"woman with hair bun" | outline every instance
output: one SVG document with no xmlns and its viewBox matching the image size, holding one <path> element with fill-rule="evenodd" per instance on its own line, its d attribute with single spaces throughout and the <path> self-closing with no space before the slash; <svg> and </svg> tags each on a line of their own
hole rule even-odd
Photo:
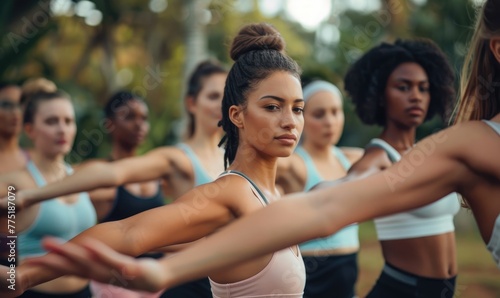
<svg viewBox="0 0 500 298">
<path fill-rule="evenodd" d="M 70 241 L 81 244 L 87 237 L 97 238 L 121 253 L 133 256 L 162 247 L 197 240 L 214 232 L 238 218 L 254 212 L 279 199 L 280 195 L 275 185 L 278 158 L 290 156 L 298 142 L 303 128 L 303 109 L 304 103 L 300 81 L 300 67 L 284 53 L 285 43 L 278 31 L 268 24 L 252 24 L 242 28 L 232 45 L 231 56 L 235 62 L 228 75 L 224 92 L 221 124 L 226 134 L 223 140 L 225 144 L 224 162 L 227 170 L 214 181 L 196 187 L 183 195 L 171 204 L 146 211 L 126 219 L 96 225 Z M 295 246 L 212 273 L 209 277 L 214 297 L 302 297 L 305 280 L 304 266 L 298 247 Z M 48 272 L 37 266 L 20 266 L 18 270 L 18 287 L 23 290 L 44 281 L 53 279 L 61 275 L 53 271 Z M 112 270 L 103 270 L 92 277 L 96 280 L 106 283 L 116 281 L 116 272 Z M 130 287 L 136 286 L 126 280 L 119 286 Z M 136 167 L 137 174 L 141 175 L 141 164 Z M 84 270 L 88 273 L 94 270 Z M 49 259 L 54 255 L 48 254 Z"/>
<path fill-rule="evenodd" d="M 21 104 L 24 104 L 34 94 L 41 92 L 49 93 L 57 91 L 57 87 L 54 82 L 42 77 L 37 77 L 35 78 L 31 78 L 27 80 L 22 84 L 21 89 L 22 89 Z"/>
<path fill-rule="evenodd" d="M 25 102 L 33 95 L 41 92 L 52 93 L 57 91 L 57 87 L 53 82 L 43 78 L 32 78 L 24 82 L 20 88 L 16 84 L 5 82 L 0 84 L 0 175 L 9 173 L 23 169 L 29 161 L 29 152 L 19 147 L 19 137 L 21 133 L 23 124 L 22 116 L 22 108 Z M 7 238 L 8 228 L 8 221 L 7 214 L 0 216 L 0 264 L 6 265 L 15 264 L 17 260 L 11 256 L 11 248 L 7 246 L 9 239 Z"/>
<path fill-rule="evenodd" d="M 70 99 L 64 92 L 34 92 L 28 96 L 24 104 L 23 124 L 25 132 L 33 143 L 33 148 L 30 152 L 30 159 L 24 169 L 11 172 L 0 177 L 0 185 L 5 189 L 11 185 L 16 189 L 8 189 L 14 196 L 20 189 L 36 188 L 61 179 L 72 174 L 72 168 L 64 162 L 64 156 L 71 150 L 76 132 L 76 126 L 74 116 L 74 109 Z M 73 195 L 61 196 L 23 208 L 17 208 L 17 201 L 11 201 L 15 207 L 15 217 L 9 216 L 9 225 L 14 226 L 17 237 L 14 241 L 18 250 L 17 254 L 13 255 L 22 267 L 27 258 L 42 255 L 46 253 L 42 246 L 42 238 L 49 235 L 57 238 L 68 240 L 84 230 L 94 225 L 96 221 L 95 211 L 87 193 L 81 192 Z M 72 276 L 67 276 L 38 285 L 19 297 L 53 297 L 86 298 L 91 297 L 89 286 L 89 280 Z"/>
</svg>

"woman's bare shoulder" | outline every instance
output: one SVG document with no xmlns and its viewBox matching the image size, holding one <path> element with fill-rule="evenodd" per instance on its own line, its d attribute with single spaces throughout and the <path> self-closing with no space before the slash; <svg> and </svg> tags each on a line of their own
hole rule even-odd
<svg viewBox="0 0 500 298">
<path fill-rule="evenodd" d="M 352 163 L 354 163 L 361 159 L 364 154 L 364 150 L 363 148 L 353 147 L 340 147 L 340 148 L 345 155 L 349 160 Z"/>
<path fill-rule="evenodd" d="M 238 175 L 224 175 L 211 182 L 197 186 L 177 200 L 175 202 L 184 202 L 186 201 L 193 202 L 199 205 L 204 205 L 210 202 L 225 206 L 236 214 L 243 210 L 245 210 L 248 205 L 249 200 L 256 200 L 256 197 L 249 182 L 244 178 Z"/>
<path fill-rule="evenodd" d="M 363 176 L 372 174 L 390 167 L 392 163 L 384 149 L 377 147 L 368 147 L 364 152 L 361 158 L 355 163 L 351 167 L 348 173 L 350 175 L 359 175 Z"/>
<path fill-rule="evenodd" d="M 25 189 L 32 188 L 36 187 L 36 186 L 31 176 L 27 170 L 28 169 L 21 169 L 16 171 L 15 171 L 1 175 L 0 176 L 0 185 L 10 186 L 14 186 L 17 189 Z"/>
</svg>

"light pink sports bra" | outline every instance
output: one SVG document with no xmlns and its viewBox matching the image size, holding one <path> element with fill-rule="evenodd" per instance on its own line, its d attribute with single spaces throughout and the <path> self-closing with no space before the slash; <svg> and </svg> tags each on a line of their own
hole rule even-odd
<svg viewBox="0 0 500 298">
<path fill-rule="evenodd" d="M 274 253 L 269 263 L 258 273 L 253 276 L 241 281 L 227 284 L 221 284 L 210 280 L 212 292 L 214 298 L 231 298 L 238 297 L 253 298 L 257 297 L 261 298 L 266 297 L 287 297 L 302 298 L 306 280 L 304 263 L 300 254 L 300 250 L 297 248 L 298 256 L 291 248 L 287 248 Z M 227 171 L 220 176 L 231 175 L 237 175 L 247 180 L 250 184 L 252 190 L 263 206 L 267 206 L 267 201 L 263 195 L 253 182 L 243 174 L 235 171 Z"/>
</svg>

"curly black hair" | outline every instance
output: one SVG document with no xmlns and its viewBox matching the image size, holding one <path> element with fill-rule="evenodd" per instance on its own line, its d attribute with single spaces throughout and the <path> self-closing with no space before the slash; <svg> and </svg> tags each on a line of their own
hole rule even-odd
<svg viewBox="0 0 500 298">
<path fill-rule="evenodd" d="M 128 104 L 129 101 L 136 100 L 142 102 L 145 104 L 147 103 L 139 96 L 129 91 L 121 90 L 112 95 L 108 100 L 104 108 L 104 113 L 106 118 L 111 119 L 115 117 L 120 108 Z"/>
<path fill-rule="evenodd" d="M 402 63 L 414 62 L 420 65 L 426 72 L 429 82 L 430 95 L 431 99 L 429 109 L 425 121 L 437 114 L 444 120 L 448 119 L 455 96 L 454 82 L 455 76 L 446 56 L 435 43 L 428 39 L 398 40 L 394 44 L 383 43 L 373 48 L 362 56 L 359 60 L 352 65 L 345 76 L 345 89 L 356 106 L 356 112 L 363 122 L 370 125 L 375 124 L 382 126 L 386 125 L 386 118 L 384 104 L 384 94 L 387 81 L 391 73 Z"/>
</svg>

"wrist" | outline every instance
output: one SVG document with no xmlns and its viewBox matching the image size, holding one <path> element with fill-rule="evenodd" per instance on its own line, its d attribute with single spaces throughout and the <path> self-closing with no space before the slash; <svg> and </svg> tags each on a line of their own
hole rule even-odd
<svg viewBox="0 0 500 298">
<path fill-rule="evenodd" d="M 178 285 L 179 285 L 180 281 L 176 279 L 176 274 L 172 271 L 170 266 L 168 266 L 169 261 L 168 258 L 163 258 L 162 260 L 158 261 L 156 265 L 158 266 L 158 275 L 159 279 L 160 287 L 164 289 L 169 289 Z"/>
<path fill-rule="evenodd" d="M 28 207 L 34 204 L 34 199 L 32 195 L 32 191 L 31 191 L 28 189 L 22 189 L 17 192 L 17 199 L 18 201 L 22 206 L 24 208 Z"/>
<path fill-rule="evenodd" d="M 16 287 L 18 288 L 23 292 L 30 287 L 29 284 L 29 275 L 26 271 L 27 267 L 22 266 L 18 266 L 16 269 Z"/>
</svg>

